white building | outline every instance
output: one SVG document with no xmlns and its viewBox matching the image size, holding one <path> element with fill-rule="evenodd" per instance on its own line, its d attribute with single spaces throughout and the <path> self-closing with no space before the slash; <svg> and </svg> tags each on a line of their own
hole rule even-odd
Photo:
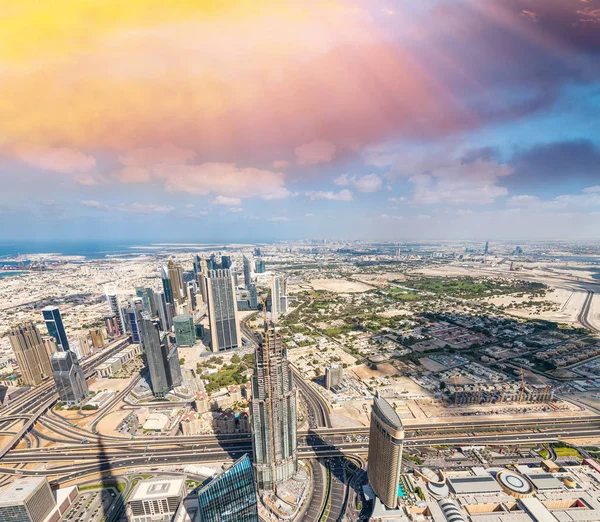
<svg viewBox="0 0 600 522">
<path fill-rule="evenodd" d="M 152 479 L 140 481 L 127 501 L 127 514 L 129 522 L 171 522 L 181 503 L 187 492 L 185 478 L 171 478 L 167 479 Z"/>
</svg>

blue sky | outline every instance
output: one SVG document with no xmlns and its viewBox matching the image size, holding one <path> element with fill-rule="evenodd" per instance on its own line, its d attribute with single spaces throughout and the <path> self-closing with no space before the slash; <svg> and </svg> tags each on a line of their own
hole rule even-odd
<svg viewBox="0 0 600 522">
<path fill-rule="evenodd" d="M 301 13 L 294 3 L 276 3 L 264 10 L 182 2 L 165 17 L 152 19 L 137 1 L 125 8 L 106 2 L 107 18 L 66 2 L 58 8 L 69 11 L 70 27 L 64 28 L 34 2 L 24 2 L 7 24 L 41 23 L 38 52 L 33 53 L 15 30 L 12 50 L 0 52 L 3 81 L 0 93 L 0 169 L 0 240 L 112 239 L 136 241 L 228 241 L 315 238 L 385 240 L 463 238 L 513 239 L 596 238 L 600 236 L 600 0 L 557 0 L 423 1 L 417 9 L 382 1 L 364 4 L 311 1 Z M 241 47 L 226 33 L 233 27 Z"/>
</svg>

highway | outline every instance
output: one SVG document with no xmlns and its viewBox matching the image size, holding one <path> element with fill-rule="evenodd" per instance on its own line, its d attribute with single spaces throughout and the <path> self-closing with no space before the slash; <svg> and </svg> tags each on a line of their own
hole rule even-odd
<svg viewBox="0 0 600 522">
<path fill-rule="evenodd" d="M 578 316 L 578 322 L 583 326 L 591 331 L 596 333 L 600 333 L 600 330 L 592 325 L 589 321 L 589 317 L 591 305 L 595 294 L 594 291 L 587 289 L 587 295 L 581 310 Z"/>
</svg>

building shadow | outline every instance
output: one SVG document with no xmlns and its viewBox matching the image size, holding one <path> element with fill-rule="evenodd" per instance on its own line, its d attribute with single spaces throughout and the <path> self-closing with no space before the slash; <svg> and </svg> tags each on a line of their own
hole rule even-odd
<svg viewBox="0 0 600 522">
<path fill-rule="evenodd" d="M 100 482 L 101 486 L 100 495 L 100 509 L 103 514 L 102 522 L 118 522 L 125 510 L 125 498 L 121 491 L 118 482 L 118 478 L 114 472 L 112 463 L 101 438 L 98 438 L 98 468 L 100 475 Z"/>
</svg>

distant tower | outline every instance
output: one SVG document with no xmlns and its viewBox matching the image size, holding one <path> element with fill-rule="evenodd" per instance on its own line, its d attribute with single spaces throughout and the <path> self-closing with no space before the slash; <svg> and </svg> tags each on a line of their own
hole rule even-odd
<svg viewBox="0 0 600 522">
<path fill-rule="evenodd" d="M 140 317 L 139 324 L 150 375 L 151 385 L 154 395 L 158 397 L 164 397 L 171 389 L 182 384 L 182 378 L 177 347 L 169 348 L 168 339 L 166 334 L 161 334 L 158 322 L 153 320 L 148 312 L 141 312 Z"/>
<path fill-rule="evenodd" d="M 250 259 L 246 256 L 244 254 L 243 259 L 244 284 L 247 290 L 249 290 L 252 283 L 252 263 Z"/>
<path fill-rule="evenodd" d="M 174 301 L 173 290 L 171 280 L 169 276 L 169 269 L 165 266 L 160 267 L 160 276 L 162 281 L 164 293 L 165 298 L 167 303 L 174 305 Z"/>
<path fill-rule="evenodd" d="M 271 326 L 265 330 L 264 335 L 255 351 L 255 365 L 252 383 L 251 415 L 254 464 L 259 488 L 269 491 L 274 491 L 277 485 L 293 476 L 297 471 L 296 408 L 296 393 L 287 356 L 287 348 L 283 347 L 282 338 Z"/>
<path fill-rule="evenodd" d="M 214 478 L 198 492 L 200 522 L 259 522 L 257 493 L 252 465 L 248 455 L 244 455 L 230 467 Z"/>
<path fill-rule="evenodd" d="M 284 303 L 282 298 L 286 296 L 286 285 L 284 276 L 277 275 L 273 277 L 271 285 L 271 317 L 273 321 L 278 320 L 279 316 L 287 310 L 287 299 Z M 285 306 L 286 310 L 283 309 Z"/>
<path fill-rule="evenodd" d="M 222 257 L 221 255 L 221 266 L 223 269 L 227 269 L 231 268 L 232 264 L 231 256 L 227 255 L 223 255 Z"/>
<path fill-rule="evenodd" d="M 43 315 L 49 334 L 55 338 L 57 346 L 60 351 L 66 351 L 70 350 L 69 344 L 64 327 L 59 309 L 57 307 L 49 306 L 42 310 Z"/>
<path fill-rule="evenodd" d="M 484 255 L 487 255 L 489 252 L 489 243 L 487 240 L 485 244 Z"/>
<path fill-rule="evenodd" d="M 30 321 L 19 326 L 13 327 L 9 330 L 8 334 L 9 340 L 19 366 L 20 373 L 24 384 L 30 386 L 35 386 L 41 383 L 43 379 L 52 375 L 52 369 L 48 352 L 37 327 Z"/>
<path fill-rule="evenodd" d="M 187 295 L 184 287 L 183 274 L 183 270 L 180 264 L 176 263 L 171 259 L 167 263 L 168 272 L 173 294 L 173 298 L 177 301 L 185 301 Z"/>
<path fill-rule="evenodd" d="M 192 346 L 195 344 L 196 338 L 194 323 L 192 315 L 179 315 L 174 317 L 174 330 L 177 346 Z"/>
<path fill-rule="evenodd" d="M 249 305 L 252 310 L 256 310 L 258 306 L 258 299 L 256 285 L 252 282 L 248 287 L 249 301 Z"/>
<path fill-rule="evenodd" d="M 394 408 L 377 393 L 373 402 L 371 417 L 368 456 L 368 476 L 369 482 L 377 496 L 385 506 L 392 509 L 397 507 L 398 492 L 404 439 L 404 431 L 402 423 Z"/>
<path fill-rule="evenodd" d="M 116 287 L 112 285 L 108 285 L 105 289 L 107 300 L 112 313 L 115 317 L 117 321 L 119 331 L 121 335 L 125 335 L 125 324 L 119 300 L 117 293 Z"/>
<path fill-rule="evenodd" d="M 76 355 L 70 351 L 56 352 L 52 355 L 51 359 L 53 374 L 60 400 L 68 405 L 79 404 L 88 394 L 88 388 L 83 371 L 78 363 Z"/>
<path fill-rule="evenodd" d="M 232 276 L 230 270 L 219 270 L 209 270 L 207 280 L 208 307 L 211 336 L 211 348 L 213 352 L 218 352 L 242 347 L 237 310 L 237 305 Z"/>
<path fill-rule="evenodd" d="M 264 261 L 262 259 L 258 258 L 255 262 L 256 266 L 256 273 L 261 274 L 261 273 L 265 273 L 266 269 L 266 265 Z"/>
<path fill-rule="evenodd" d="M 337 388 L 342 384 L 343 380 L 343 367 L 338 364 L 332 364 L 326 368 L 325 379 L 326 388 L 331 390 Z"/>
</svg>

